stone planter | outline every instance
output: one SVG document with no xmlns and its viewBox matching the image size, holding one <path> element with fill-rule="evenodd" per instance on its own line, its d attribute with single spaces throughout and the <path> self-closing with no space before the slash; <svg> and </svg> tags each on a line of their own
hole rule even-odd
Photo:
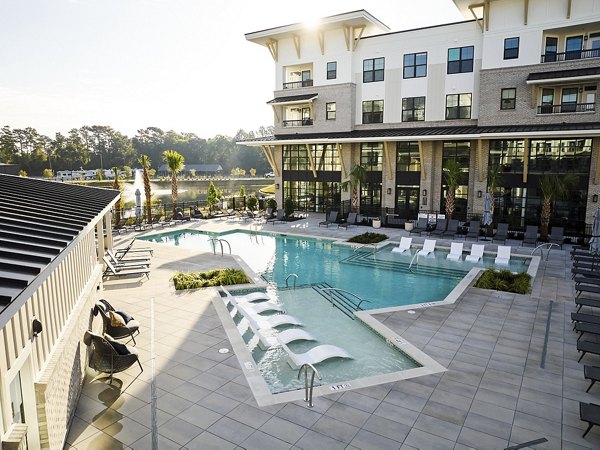
<svg viewBox="0 0 600 450">
<path fill-rule="evenodd" d="M 381 220 L 378 218 L 372 220 L 372 225 L 374 229 L 378 229 L 381 228 Z"/>
<path fill-rule="evenodd" d="M 411 231 L 412 231 L 414 226 L 413 222 L 406 222 L 405 225 L 405 230 L 410 232 Z"/>
</svg>

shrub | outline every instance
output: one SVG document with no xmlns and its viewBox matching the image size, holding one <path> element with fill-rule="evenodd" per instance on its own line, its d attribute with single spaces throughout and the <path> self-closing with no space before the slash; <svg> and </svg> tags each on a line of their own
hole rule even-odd
<svg viewBox="0 0 600 450">
<path fill-rule="evenodd" d="M 171 278 L 174 282 L 176 290 L 192 289 L 224 285 L 243 284 L 251 282 L 248 277 L 242 269 L 228 268 L 223 269 L 215 269 L 205 272 L 190 272 L 186 273 L 178 272 Z"/>
<path fill-rule="evenodd" d="M 530 292 L 530 284 L 531 276 L 525 272 L 514 274 L 508 270 L 502 270 L 498 271 L 490 269 L 483 273 L 475 285 L 475 287 L 516 293 L 523 294 Z"/>
<path fill-rule="evenodd" d="M 274 198 L 269 198 L 266 203 L 267 208 L 271 208 L 274 212 L 277 208 L 277 203 Z"/>
<path fill-rule="evenodd" d="M 249 197 L 248 197 L 246 201 L 246 204 L 248 208 L 252 211 L 254 211 L 257 207 L 258 203 L 258 199 L 253 195 Z"/>
<path fill-rule="evenodd" d="M 367 232 L 362 234 L 355 236 L 349 239 L 348 242 L 366 244 L 377 243 L 382 241 L 388 239 L 388 236 L 384 234 L 369 232 Z"/>
<path fill-rule="evenodd" d="M 284 205 L 284 209 L 285 217 L 289 217 L 294 214 L 295 207 L 293 199 L 289 197 L 285 199 Z"/>
</svg>

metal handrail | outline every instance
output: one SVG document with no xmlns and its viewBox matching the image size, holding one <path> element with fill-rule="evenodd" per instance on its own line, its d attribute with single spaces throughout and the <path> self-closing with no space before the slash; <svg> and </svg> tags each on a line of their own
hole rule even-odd
<svg viewBox="0 0 600 450">
<path fill-rule="evenodd" d="M 292 273 L 287 276 L 285 281 L 286 285 L 286 289 L 288 286 L 289 288 L 288 281 L 290 277 L 294 277 L 294 282 L 293 287 L 294 291 L 296 287 L 296 281 L 298 277 L 299 276 L 295 273 Z"/>
<path fill-rule="evenodd" d="M 231 250 L 231 246 L 230 244 L 227 240 L 223 239 L 219 239 L 220 244 L 221 242 L 221 248 L 222 246 L 222 242 L 225 242 L 227 245 L 229 250 L 229 254 L 233 253 L 232 252 Z"/>
<path fill-rule="evenodd" d="M 412 274 L 412 266 L 416 258 L 416 263 L 418 267 L 418 260 L 419 252 L 417 252 L 413 257 L 409 266 L 409 270 Z"/>
<path fill-rule="evenodd" d="M 224 241 L 228 246 L 230 255 L 232 253 L 230 244 L 227 240 L 214 237 L 209 237 L 208 241 L 212 243 L 213 250 L 213 254 L 217 255 L 216 254 L 216 248 L 215 241 L 219 243 L 221 248 L 221 252 L 222 256 L 224 256 L 224 252 L 223 243 Z"/>
<path fill-rule="evenodd" d="M 549 255 L 551 250 L 553 246 L 560 247 L 560 245 L 555 243 L 542 243 L 535 247 L 532 251 L 530 255 L 532 257 L 536 250 L 540 249 L 541 255 L 543 260 L 543 249 L 542 247 L 548 246 L 548 250 L 545 261 L 548 261 Z M 526 262 L 526 260 L 524 260 L 524 265 Z"/>
<path fill-rule="evenodd" d="M 309 363 L 304 363 L 300 368 L 298 374 L 297 379 L 300 379 L 301 374 L 304 369 L 305 385 L 305 394 L 304 401 L 308 403 L 308 407 L 311 408 L 313 407 L 312 399 L 313 393 L 315 373 L 320 381 L 322 378 L 318 371 L 313 365 Z M 312 373 L 310 387 L 308 383 L 308 370 L 309 366 L 312 370 Z"/>
<path fill-rule="evenodd" d="M 357 309 L 360 309 L 360 305 L 364 302 L 370 303 L 370 301 L 363 299 L 357 295 L 349 291 L 340 288 L 330 287 L 328 288 L 320 288 L 321 291 L 328 291 L 329 295 L 330 301 L 333 305 L 333 302 L 331 292 L 333 291 L 342 292 L 351 296 L 359 300 L 359 304 L 355 304 L 351 302 Z"/>
</svg>

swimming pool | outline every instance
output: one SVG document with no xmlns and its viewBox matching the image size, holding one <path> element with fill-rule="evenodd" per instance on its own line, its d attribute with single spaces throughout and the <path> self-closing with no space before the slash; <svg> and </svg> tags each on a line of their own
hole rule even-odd
<svg viewBox="0 0 600 450">
<path fill-rule="evenodd" d="M 486 256 L 477 264 L 446 260 L 448 250 L 438 249 L 433 256 L 419 258 L 409 272 L 409 267 L 416 249 L 409 253 L 399 254 L 391 251 L 394 245 L 389 244 L 376 248 L 369 246 L 356 249 L 330 240 L 261 233 L 253 233 L 238 231 L 219 234 L 210 234 L 193 230 L 167 232 L 139 238 L 208 252 L 214 251 L 208 237 L 216 237 L 226 240 L 231 247 L 232 253 L 239 255 L 255 273 L 259 274 L 264 280 L 278 287 L 285 287 L 287 278 L 292 274 L 297 274 L 296 285 L 326 284 L 330 286 L 347 290 L 365 300 L 362 306 L 365 310 L 439 301 L 444 299 L 473 267 L 493 267 L 494 257 Z M 514 271 L 523 271 L 523 260 L 513 259 L 509 269 Z M 228 252 L 228 245 L 224 242 L 224 251 Z M 217 253 L 222 251 L 217 243 Z M 290 277 L 289 284 L 295 281 Z"/>
</svg>

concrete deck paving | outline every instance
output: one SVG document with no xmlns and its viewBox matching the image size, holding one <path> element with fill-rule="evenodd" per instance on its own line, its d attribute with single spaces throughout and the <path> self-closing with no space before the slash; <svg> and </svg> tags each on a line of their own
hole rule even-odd
<svg viewBox="0 0 600 450">
<path fill-rule="evenodd" d="M 357 449 L 468 449 L 500 449 L 543 438 L 548 441 L 531 447 L 537 449 L 569 449 L 600 448 L 600 426 L 581 439 L 586 426 L 579 418 L 579 401 L 600 403 L 600 387 L 595 386 L 586 394 L 588 384 L 583 377 L 583 363 L 600 365 L 600 356 L 588 355 L 578 364 L 576 333 L 572 331 L 569 313 L 575 309 L 568 251 L 553 250 L 548 261 L 542 261 L 530 295 L 519 295 L 469 288 L 455 304 L 388 313 L 375 317 L 447 368 L 447 372 L 315 398 L 312 410 L 301 401 L 259 408 L 256 403 L 234 353 L 220 354 L 220 348 L 231 348 L 212 302 L 214 289 L 177 293 L 168 281 L 175 271 L 236 266 L 236 259 L 155 244 L 150 280 L 129 279 L 105 283 L 104 298 L 133 314 L 142 324 L 142 332 L 136 340 L 144 370 L 140 375 L 138 366 L 116 376 L 111 386 L 88 375 L 67 439 L 67 449 L 152 449 L 152 388 L 156 388 L 156 427 L 159 449 Z M 265 225 L 264 229 L 324 237 L 346 237 L 368 231 L 365 227 L 351 227 L 347 230 L 317 227 L 322 215 L 312 214 L 310 218 L 288 224 Z M 251 226 L 214 220 L 191 223 L 190 227 L 214 231 Z M 406 234 L 405 230 L 380 229 L 395 240 Z M 131 233 L 122 237 L 121 244 L 131 238 Z M 548 344 L 543 358 L 546 333 Z"/>
</svg>

